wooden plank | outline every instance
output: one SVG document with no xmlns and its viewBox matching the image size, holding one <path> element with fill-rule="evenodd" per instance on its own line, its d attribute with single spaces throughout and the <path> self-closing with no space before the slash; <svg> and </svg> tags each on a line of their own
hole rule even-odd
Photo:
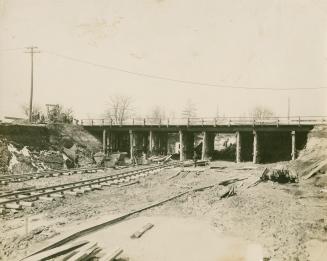
<svg viewBox="0 0 327 261">
<path fill-rule="evenodd" d="M 12 209 L 18 209 L 18 210 L 22 209 L 22 206 L 20 204 L 14 203 L 7 203 L 9 204 L 5 204 L 5 208 Z"/>
<path fill-rule="evenodd" d="M 64 195 L 60 193 L 54 193 L 49 195 L 51 196 L 49 197 L 56 198 L 64 198 Z"/>
<path fill-rule="evenodd" d="M 40 253 L 29 257 L 23 260 L 26 261 L 37 261 L 48 260 L 61 255 L 65 254 L 69 252 L 85 245 L 89 243 L 89 241 L 79 241 L 79 242 L 68 244 L 46 251 Z"/>
<path fill-rule="evenodd" d="M 67 195 L 70 195 L 77 196 L 77 192 L 75 191 L 64 191 L 63 193 Z"/>
<path fill-rule="evenodd" d="M 89 242 L 89 243 L 85 245 L 79 249 L 78 253 L 71 257 L 66 260 L 71 261 L 80 261 L 86 258 L 90 255 L 91 255 L 93 251 L 97 248 L 97 243 L 92 242 L 94 243 Z"/>
<path fill-rule="evenodd" d="M 140 181 L 136 181 L 134 182 L 133 182 L 126 184 L 121 185 L 120 187 L 124 187 L 129 186 L 140 183 Z"/>
<path fill-rule="evenodd" d="M 183 171 L 184 170 L 181 170 L 177 172 L 177 173 L 167 179 L 169 180 L 174 178 L 181 174 Z"/>
<path fill-rule="evenodd" d="M 122 254 L 123 250 L 124 249 L 118 248 L 108 253 L 99 259 L 99 261 L 111 261 L 115 260 L 118 256 Z"/>
<path fill-rule="evenodd" d="M 45 196 L 41 196 L 40 195 L 39 200 L 50 201 L 54 201 L 54 198 Z"/>
<path fill-rule="evenodd" d="M 151 229 L 154 225 L 150 223 L 147 224 L 142 228 L 131 235 L 131 238 L 139 238 L 147 231 Z"/>
<path fill-rule="evenodd" d="M 76 250 L 71 252 L 70 252 L 63 256 L 57 259 L 59 260 L 56 261 L 66 261 L 71 257 L 78 253 L 78 251 Z"/>
<path fill-rule="evenodd" d="M 247 179 L 248 178 L 232 178 L 230 179 L 229 179 L 219 182 L 218 185 L 221 185 L 226 186 L 233 183 Z"/>
<path fill-rule="evenodd" d="M 315 175 L 319 170 L 326 166 L 327 166 L 327 160 L 325 160 L 323 161 L 308 174 L 303 177 L 304 179 L 308 179 Z"/>
<path fill-rule="evenodd" d="M 20 205 L 28 207 L 34 207 L 34 202 L 24 201 L 20 201 Z"/>
</svg>

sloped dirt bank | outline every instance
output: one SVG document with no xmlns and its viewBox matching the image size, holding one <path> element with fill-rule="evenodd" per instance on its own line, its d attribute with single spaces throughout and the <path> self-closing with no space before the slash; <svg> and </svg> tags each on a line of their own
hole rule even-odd
<svg viewBox="0 0 327 261">
<path fill-rule="evenodd" d="M 17 174 L 30 172 L 49 169 L 56 169 L 85 166 L 93 164 L 93 154 L 101 150 L 101 143 L 94 137 L 81 127 L 74 125 L 53 124 L 53 125 L 36 126 L 20 125 L 0 125 L 0 173 L 6 174 L 11 173 Z"/>
</svg>

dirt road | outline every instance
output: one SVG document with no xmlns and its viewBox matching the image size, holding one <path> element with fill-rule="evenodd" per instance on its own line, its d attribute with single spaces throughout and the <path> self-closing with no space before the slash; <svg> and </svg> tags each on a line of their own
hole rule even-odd
<svg viewBox="0 0 327 261">
<path fill-rule="evenodd" d="M 195 219 L 199 222 L 205 222 L 211 229 L 225 237 L 238 238 L 245 242 L 261 246 L 264 257 L 268 257 L 272 260 L 322 260 L 327 238 L 327 193 L 321 192 L 321 188 L 314 186 L 310 183 L 288 184 L 283 185 L 271 182 L 261 183 L 256 186 L 247 188 L 259 178 L 265 165 L 256 166 L 249 164 L 236 164 L 228 162 L 215 162 L 210 165 L 218 167 L 212 170 L 208 167 L 186 168 L 179 175 L 175 176 L 181 169 L 177 168 L 166 170 L 141 179 L 140 183 L 125 187 L 115 186 L 102 190 L 94 191 L 80 197 L 67 197 L 51 203 L 37 202 L 35 207 L 1 217 L 0 240 L 0 255 L 3 260 L 16 260 L 54 241 L 59 237 L 113 216 L 128 212 L 195 187 L 216 184 L 213 188 L 189 194 L 155 208 L 142 212 L 138 216 L 156 220 L 170 219 L 186 220 Z M 226 198 L 220 198 L 225 187 L 217 184 L 221 181 L 236 177 L 244 180 L 234 183 L 236 195 Z M 38 182 L 47 182 L 51 179 L 41 181 L 26 181 L 23 186 L 31 186 Z M 58 178 L 51 180 L 51 185 L 57 182 L 64 182 Z M 65 177 L 65 181 L 78 178 L 77 176 Z M 129 260 L 143 260 L 131 255 Z M 143 257 L 147 254 L 145 248 L 139 248 L 140 253 L 145 250 Z M 187 222 L 183 229 L 187 229 Z"/>
</svg>

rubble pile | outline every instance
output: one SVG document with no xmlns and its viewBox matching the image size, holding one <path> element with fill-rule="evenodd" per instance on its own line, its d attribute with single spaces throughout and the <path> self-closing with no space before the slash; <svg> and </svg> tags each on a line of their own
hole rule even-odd
<svg viewBox="0 0 327 261">
<path fill-rule="evenodd" d="M 295 172 L 294 172 L 286 167 L 288 166 L 279 165 L 270 170 L 266 168 L 263 173 L 260 179 L 263 181 L 267 181 L 269 180 L 280 183 L 293 183 L 298 182 L 298 178 Z"/>
<path fill-rule="evenodd" d="M 32 151 L 26 146 L 20 150 L 13 145 L 10 142 L 7 146 L 7 150 L 10 154 L 10 158 L 9 163 L 7 168 L 7 172 L 18 174 L 22 173 L 35 172 L 50 169 L 59 169 L 64 167 L 64 161 L 62 153 L 58 151 L 35 151 L 37 150 Z"/>
<path fill-rule="evenodd" d="M 42 141 L 42 145 L 35 143 L 30 143 L 31 135 L 23 135 L 20 130 L 21 126 L 15 126 L 0 136 L 0 174 L 12 173 L 17 174 L 42 171 L 44 170 L 82 167 L 86 167 L 94 164 L 94 153 L 101 151 L 101 143 L 95 138 L 79 126 L 69 125 L 50 125 L 36 133 L 32 136 L 36 141 L 35 135 L 39 135 Z"/>
</svg>

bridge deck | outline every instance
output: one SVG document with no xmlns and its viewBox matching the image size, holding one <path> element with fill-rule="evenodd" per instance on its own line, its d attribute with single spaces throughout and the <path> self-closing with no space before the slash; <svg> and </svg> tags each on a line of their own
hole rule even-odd
<svg viewBox="0 0 327 261">
<path fill-rule="evenodd" d="M 154 129 L 158 131 L 176 131 L 180 130 L 201 131 L 201 130 L 229 132 L 238 131 L 250 131 L 254 129 L 270 131 L 278 131 L 298 130 L 307 131 L 313 128 L 313 126 L 321 124 L 327 124 L 327 117 L 315 116 L 309 117 L 273 117 L 258 119 L 260 120 L 247 117 L 199 118 L 169 119 L 161 120 L 163 119 L 144 118 L 142 119 L 138 118 L 130 119 L 118 122 L 113 119 L 92 119 L 82 120 L 81 123 L 84 127 L 95 129 L 109 128 L 113 130 L 139 130 L 137 131 Z"/>
</svg>

